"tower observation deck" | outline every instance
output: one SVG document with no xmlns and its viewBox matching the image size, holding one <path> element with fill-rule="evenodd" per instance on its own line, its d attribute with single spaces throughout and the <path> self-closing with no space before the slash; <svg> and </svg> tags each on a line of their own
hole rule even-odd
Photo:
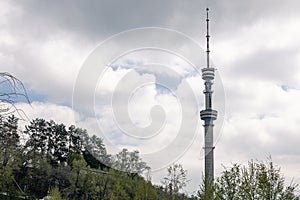
<svg viewBox="0 0 300 200">
<path fill-rule="evenodd" d="M 207 36 L 206 34 L 207 42 L 207 51 L 206 49 L 207 57 L 207 65 L 206 67 L 202 69 L 202 78 L 204 81 L 205 88 L 204 92 L 205 98 L 205 110 L 202 110 L 200 113 L 201 120 L 205 121 L 204 122 L 204 143 L 205 163 L 205 177 L 211 180 L 215 179 L 214 178 L 214 158 L 213 129 L 214 125 L 213 123 L 217 118 L 217 111 L 212 109 L 212 94 L 213 92 L 212 87 L 215 76 L 215 68 L 211 68 L 209 63 L 210 60 L 209 55 L 210 51 L 209 46 L 209 18 L 208 13 L 209 9 L 208 8 L 206 9 L 207 13 L 207 17 L 206 21 L 207 25 Z"/>
</svg>

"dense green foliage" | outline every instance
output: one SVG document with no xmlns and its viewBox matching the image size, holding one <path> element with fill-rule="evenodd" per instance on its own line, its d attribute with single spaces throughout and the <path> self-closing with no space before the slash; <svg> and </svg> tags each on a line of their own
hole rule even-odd
<svg viewBox="0 0 300 200">
<path fill-rule="evenodd" d="M 296 184 L 285 185 L 285 180 L 278 167 L 274 166 L 273 162 L 271 160 L 266 163 L 262 162 L 258 162 L 250 161 L 247 166 L 243 166 L 235 164 L 230 168 L 223 171 L 220 177 L 216 179 L 215 183 L 204 180 L 199 192 L 199 198 L 206 200 L 206 199 L 213 200 L 299 200 L 299 196 L 296 196 L 295 194 L 297 186 Z"/>
<path fill-rule="evenodd" d="M 25 197 L 28 199 L 41 199 L 48 195 L 47 199 L 79 199 L 127 200 L 139 200 L 170 199 L 174 197 L 177 199 L 188 199 L 185 195 L 177 193 L 171 196 L 164 188 L 152 185 L 150 181 L 143 178 L 142 174 L 150 170 L 146 163 L 141 160 L 138 151 L 129 151 L 124 148 L 121 152 L 114 156 L 108 154 L 101 138 L 95 136 L 89 136 L 86 130 L 73 126 L 67 127 L 63 124 L 58 124 L 53 121 L 47 121 L 43 119 L 36 119 L 31 121 L 24 131 L 20 131 L 18 127 L 18 119 L 13 116 L 5 118 L 0 118 L 0 199 L 21 199 Z M 108 167 L 113 165 L 114 169 Z"/>
</svg>

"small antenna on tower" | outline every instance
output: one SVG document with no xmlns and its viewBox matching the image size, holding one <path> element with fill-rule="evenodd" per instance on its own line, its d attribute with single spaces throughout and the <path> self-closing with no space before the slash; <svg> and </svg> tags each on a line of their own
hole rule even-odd
<svg viewBox="0 0 300 200">
<path fill-rule="evenodd" d="M 210 66 L 209 61 L 210 58 L 209 57 L 210 50 L 209 49 L 209 37 L 210 39 L 209 30 L 209 8 L 206 8 L 206 12 L 207 16 L 206 20 L 207 26 L 207 33 L 206 37 L 207 41 L 207 51 L 206 49 L 207 57 L 207 68 L 211 67 Z"/>
</svg>

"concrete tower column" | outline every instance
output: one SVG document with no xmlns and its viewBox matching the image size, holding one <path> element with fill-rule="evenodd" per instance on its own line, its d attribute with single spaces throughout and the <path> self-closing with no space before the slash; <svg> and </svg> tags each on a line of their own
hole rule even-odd
<svg viewBox="0 0 300 200">
<path fill-rule="evenodd" d="M 205 110 L 200 111 L 200 116 L 201 118 L 204 122 L 204 137 L 205 167 L 205 175 L 207 179 L 213 180 L 214 178 L 214 158 L 213 129 L 213 125 L 214 127 L 213 121 L 217 119 L 217 111 L 212 109 L 212 92 L 213 94 L 212 88 L 213 82 L 215 75 L 215 69 L 210 67 L 209 62 L 209 52 L 210 54 L 209 45 L 209 27 L 208 8 L 207 11 L 207 20 L 206 18 L 207 26 L 207 36 L 206 34 L 207 42 L 207 65 L 206 67 L 202 69 L 202 78 L 204 81 L 205 88 L 204 92 L 205 96 Z"/>
</svg>

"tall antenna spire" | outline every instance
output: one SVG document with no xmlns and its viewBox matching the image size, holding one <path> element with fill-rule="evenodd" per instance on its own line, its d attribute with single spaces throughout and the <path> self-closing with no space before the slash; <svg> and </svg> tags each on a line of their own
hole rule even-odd
<svg viewBox="0 0 300 200">
<path fill-rule="evenodd" d="M 208 68 L 210 67 L 209 58 L 210 60 L 209 55 L 210 52 L 209 47 L 209 37 L 210 39 L 209 30 L 209 8 L 206 8 L 207 16 L 206 20 L 207 26 L 207 33 L 206 37 L 207 41 L 207 51 L 206 49 L 207 57 L 207 68 Z"/>
</svg>

